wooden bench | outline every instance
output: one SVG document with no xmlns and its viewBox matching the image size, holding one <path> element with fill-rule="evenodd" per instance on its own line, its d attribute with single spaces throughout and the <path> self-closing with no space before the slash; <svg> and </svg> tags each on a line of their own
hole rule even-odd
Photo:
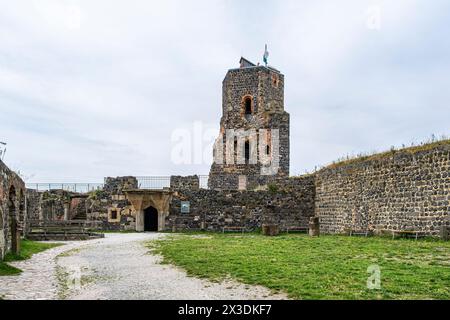
<svg viewBox="0 0 450 320">
<path fill-rule="evenodd" d="M 427 234 L 426 233 L 425 231 L 407 230 L 382 230 L 385 231 L 390 232 L 392 235 L 392 239 L 395 239 L 396 235 L 397 236 L 414 237 L 416 241 L 419 237 L 423 237 Z"/>
<path fill-rule="evenodd" d="M 347 232 L 349 236 L 363 236 L 367 237 L 372 233 L 368 230 L 355 230 L 351 229 L 347 231 Z"/>
<path fill-rule="evenodd" d="M 286 233 L 293 232 L 307 233 L 309 232 L 309 228 L 307 227 L 302 227 L 290 226 L 292 227 L 287 227 L 282 230 L 286 232 Z"/>
<path fill-rule="evenodd" d="M 223 228 L 223 233 L 227 232 L 225 231 L 232 232 L 240 232 L 244 233 L 246 231 L 246 227 L 238 226 L 226 226 L 224 227 Z"/>
</svg>

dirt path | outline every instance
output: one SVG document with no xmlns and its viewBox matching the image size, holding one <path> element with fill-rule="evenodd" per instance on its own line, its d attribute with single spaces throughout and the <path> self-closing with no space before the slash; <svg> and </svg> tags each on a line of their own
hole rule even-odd
<svg viewBox="0 0 450 320">
<path fill-rule="evenodd" d="M 74 242 L 62 247 L 55 248 L 34 256 L 26 262 L 28 266 L 39 264 L 36 268 L 26 268 L 19 263 L 14 264 L 25 271 L 11 283 L 10 277 L 0 277 L 0 295 L 3 294 L 5 299 L 114 299 L 247 299 L 285 299 L 285 295 L 271 295 L 270 291 L 264 287 L 244 285 L 233 281 L 225 281 L 221 283 L 213 283 L 209 281 L 190 277 L 183 271 L 172 266 L 159 264 L 161 258 L 151 254 L 144 244 L 153 239 L 164 237 L 164 234 L 152 233 L 133 233 L 129 234 L 107 234 L 105 238 L 88 242 Z M 6 291 L 4 285 L 10 286 Z"/>
</svg>

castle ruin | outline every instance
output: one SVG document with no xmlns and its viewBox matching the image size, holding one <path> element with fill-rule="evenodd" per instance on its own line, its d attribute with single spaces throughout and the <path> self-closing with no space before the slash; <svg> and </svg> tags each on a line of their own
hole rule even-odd
<svg viewBox="0 0 450 320">
<path fill-rule="evenodd" d="M 44 190 L 25 189 L 25 184 L 20 177 L 0 161 L 0 259 L 8 251 L 18 252 L 21 236 L 44 240 L 48 237 L 33 230 L 33 223 L 41 230 L 47 223 L 56 222 L 91 224 L 103 230 L 167 231 L 199 230 L 220 231 L 231 230 L 254 231 L 268 223 L 279 226 L 280 230 L 307 230 L 311 217 L 320 223 L 320 233 L 337 234 L 360 233 L 382 234 L 386 232 L 412 232 L 426 236 L 439 236 L 448 240 L 450 225 L 450 140 L 384 153 L 331 165 L 312 174 L 289 178 L 289 115 L 284 109 L 284 76 L 274 68 L 256 65 L 241 57 L 240 68 L 228 70 L 223 82 L 222 113 L 219 136 L 214 147 L 214 162 L 211 167 L 207 188 L 201 187 L 198 176 L 172 176 L 166 187 L 157 190 L 140 187 L 137 177 L 124 177 L 106 178 L 102 187 L 84 192 L 68 191 L 64 187 Z"/>
<path fill-rule="evenodd" d="M 222 96 L 222 117 L 220 123 L 220 132 L 215 144 L 213 153 L 214 161 L 211 167 L 208 184 L 209 188 L 229 190 L 237 189 L 244 190 L 266 185 L 271 181 L 289 176 L 289 115 L 284 109 L 284 75 L 274 68 L 256 65 L 241 57 L 239 69 L 229 69 L 223 81 Z"/>
</svg>

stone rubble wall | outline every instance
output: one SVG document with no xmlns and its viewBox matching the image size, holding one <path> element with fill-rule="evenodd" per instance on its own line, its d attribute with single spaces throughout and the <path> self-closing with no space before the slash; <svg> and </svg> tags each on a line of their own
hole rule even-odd
<svg viewBox="0 0 450 320">
<path fill-rule="evenodd" d="M 130 176 L 127 176 L 123 177 L 106 177 L 103 189 L 106 192 L 110 194 L 122 194 L 124 189 L 137 189 L 138 187 L 138 182 L 136 177 Z"/>
<path fill-rule="evenodd" d="M 377 234 L 385 230 L 413 230 L 422 231 L 429 235 L 438 235 L 441 226 L 450 226 L 450 141 L 414 150 L 408 149 L 391 153 L 378 154 L 367 158 L 353 160 L 327 167 L 313 174 L 297 177 L 272 179 L 265 187 L 247 190 L 200 189 L 198 176 L 171 176 L 172 199 L 170 203 L 170 212 L 165 221 L 167 230 L 183 230 L 204 229 L 214 231 L 222 231 L 224 227 L 244 227 L 249 230 L 260 229 L 263 223 L 278 224 L 282 230 L 288 227 L 308 227 L 309 218 L 315 216 L 320 219 L 320 232 L 326 234 L 345 233 L 349 231 L 372 231 Z M 118 178 L 107 178 L 106 190 L 97 190 L 85 195 L 68 194 L 61 191 L 51 191 L 47 195 L 28 193 L 28 208 L 33 217 L 39 214 L 49 217 L 51 207 L 58 208 L 56 218 L 61 218 L 63 214 L 63 204 L 68 195 L 71 199 L 70 214 L 71 218 L 84 212 L 88 220 L 101 221 L 103 230 L 135 230 L 135 218 L 133 210 L 123 190 L 136 187 L 137 180 L 132 177 Z M 181 213 L 181 201 L 189 201 L 190 213 Z M 111 209 L 118 211 L 118 219 L 111 219 Z M 0 208 L 5 212 L 5 200 L 2 200 Z M 40 204 L 35 204 L 33 199 L 39 199 Z"/>
<path fill-rule="evenodd" d="M 200 187 L 199 181 L 199 177 L 197 175 L 194 175 L 190 176 L 171 176 L 170 179 L 170 188 L 173 190 L 198 190 Z"/>
<path fill-rule="evenodd" d="M 289 177 L 289 115 L 284 109 L 284 76 L 278 72 L 262 66 L 256 66 L 249 68 L 231 69 L 227 73 L 223 82 L 222 95 L 222 115 L 220 125 L 220 134 L 218 139 L 222 138 L 222 148 L 214 147 L 214 154 L 222 154 L 224 163 L 213 163 L 210 170 L 208 183 L 209 189 L 234 190 L 239 189 L 239 176 L 246 176 L 246 190 L 255 189 L 281 177 L 285 178 Z M 279 129 L 279 168 L 274 175 L 265 175 L 261 173 L 261 156 L 259 152 L 259 138 L 256 142 L 257 164 L 249 164 L 225 163 L 227 158 L 226 154 L 227 134 L 227 129 L 243 130 L 248 131 L 253 129 L 258 137 L 261 133 L 261 129 L 268 130 Z M 252 115 L 246 115 L 244 111 L 244 97 L 250 97 L 252 101 Z M 272 145 L 269 146 L 272 154 Z"/>
<path fill-rule="evenodd" d="M 368 230 L 378 234 L 385 230 L 411 230 L 422 231 L 429 235 L 437 235 L 442 225 L 450 226 L 450 142 L 446 141 L 434 147 L 426 148 L 408 149 L 373 156 L 366 160 L 352 161 L 347 164 L 339 164 L 321 170 L 316 173 L 316 196 L 315 211 L 320 220 L 321 233 L 343 233 L 349 230 Z"/>
<path fill-rule="evenodd" d="M 11 226 L 12 219 L 15 219 L 19 228 L 24 228 L 27 219 L 26 208 L 26 191 L 25 184 L 18 174 L 17 174 L 11 170 L 0 160 L 0 261 L 3 260 L 5 254 L 11 250 L 12 235 Z M 15 209 L 12 213 L 10 210 L 10 192 L 12 186 L 15 193 L 13 194 L 12 201 Z"/>
<path fill-rule="evenodd" d="M 32 220 L 39 220 L 40 218 L 40 211 L 41 207 L 40 200 L 42 193 L 34 189 L 27 189 L 27 206 L 28 218 Z"/>
<path fill-rule="evenodd" d="M 38 192 L 33 190 L 29 192 L 28 201 L 28 209 L 32 213 L 33 219 L 54 220 L 64 220 L 64 204 L 69 203 L 69 220 L 78 219 L 92 221 L 98 221 L 102 230 L 124 230 L 134 229 L 135 218 L 132 213 L 131 205 L 128 201 L 123 190 L 137 188 L 137 179 L 133 177 L 121 177 L 113 178 L 109 177 L 105 179 L 105 186 L 103 190 L 95 190 L 88 193 L 76 193 L 58 189 Z M 111 210 L 117 211 L 117 219 L 112 219 Z"/>
<path fill-rule="evenodd" d="M 314 213 L 314 200 L 315 192 L 313 175 L 297 178 L 293 178 L 275 183 L 270 190 L 248 191 L 229 190 L 225 191 L 204 189 L 194 190 L 183 189 L 177 190 L 173 189 L 174 193 L 170 207 L 170 214 L 166 219 L 166 230 L 172 230 L 175 226 L 175 230 L 184 230 L 204 228 L 211 231 L 222 231 L 224 227 L 244 227 L 249 230 L 261 228 L 262 223 L 274 223 L 279 224 L 281 229 L 294 226 L 307 228 L 309 219 Z M 180 213 L 181 201 L 190 201 L 190 214 Z"/>
</svg>

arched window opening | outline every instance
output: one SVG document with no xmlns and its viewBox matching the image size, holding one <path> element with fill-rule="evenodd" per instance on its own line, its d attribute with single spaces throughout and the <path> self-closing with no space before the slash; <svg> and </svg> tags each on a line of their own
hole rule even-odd
<svg viewBox="0 0 450 320">
<path fill-rule="evenodd" d="M 251 115 L 252 113 L 252 101 L 251 97 L 246 97 L 244 100 L 245 111 L 245 115 Z"/>
<path fill-rule="evenodd" d="M 246 163 L 248 163 L 250 158 L 250 144 L 248 140 L 245 143 L 245 159 Z"/>
</svg>

